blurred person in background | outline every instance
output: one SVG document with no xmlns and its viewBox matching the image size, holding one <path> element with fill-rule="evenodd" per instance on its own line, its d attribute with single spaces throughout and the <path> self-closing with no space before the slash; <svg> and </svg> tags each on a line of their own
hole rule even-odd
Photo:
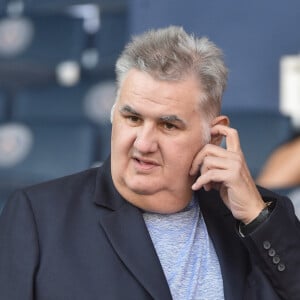
<svg viewBox="0 0 300 300">
<path fill-rule="evenodd" d="M 282 189 L 300 186 L 300 136 L 288 142 L 283 144 L 276 149 L 275 149 L 266 162 L 262 170 L 257 179 L 257 183 L 269 188 Z"/>
<path fill-rule="evenodd" d="M 179 26 L 150 31 L 134 38 L 126 47 L 116 64 L 118 88 L 117 98 L 112 113 L 111 157 L 100 167 L 17 191 L 9 200 L 0 218 L 0 298 L 12 300 L 47 299 L 84 299 L 127 300 L 158 299 L 253 300 L 300 299 L 300 225 L 290 200 L 264 189 L 257 188 L 250 174 L 241 149 L 237 130 L 229 127 L 229 118 L 220 114 L 222 97 L 227 81 L 227 71 L 220 49 L 207 39 L 189 35 Z M 220 146 L 223 137 L 226 141 L 226 149 Z"/>
<path fill-rule="evenodd" d="M 298 135 L 286 143 L 281 145 L 273 151 L 263 167 L 261 172 L 256 180 L 257 184 L 258 184 L 267 188 L 281 191 L 287 193 L 293 202 L 296 210 L 297 215 L 300 219 L 300 136 Z"/>
</svg>

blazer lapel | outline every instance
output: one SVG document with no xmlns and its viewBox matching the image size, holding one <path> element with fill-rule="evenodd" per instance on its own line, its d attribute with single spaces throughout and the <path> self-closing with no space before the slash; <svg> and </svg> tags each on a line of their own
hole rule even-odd
<svg viewBox="0 0 300 300">
<path fill-rule="evenodd" d="M 204 190 L 200 190 L 197 194 L 201 210 L 204 217 L 208 232 L 213 243 L 219 259 L 223 280 L 225 299 L 232 300 L 238 300 L 243 299 L 243 295 L 245 290 L 246 279 L 249 272 L 249 268 L 250 264 L 247 252 L 242 243 L 235 230 L 236 222 L 231 213 L 223 203 L 217 191 L 205 192 Z"/>
<path fill-rule="evenodd" d="M 114 187 L 111 178 L 110 169 L 110 165 L 107 161 L 104 166 L 99 171 L 96 187 L 95 198 L 95 203 L 106 208 L 106 211 L 100 219 L 100 224 L 105 232 L 112 246 L 120 258 L 136 278 L 144 287 L 153 298 L 164 300 L 172 299 L 169 288 L 150 236 L 143 219 L 142 214 L 139 209 L 133 206 L 122 198 L 118 193 Z"/>
</svg>

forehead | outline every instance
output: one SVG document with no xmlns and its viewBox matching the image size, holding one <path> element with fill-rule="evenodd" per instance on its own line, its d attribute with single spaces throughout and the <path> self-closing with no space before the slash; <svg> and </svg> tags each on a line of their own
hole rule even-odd
<svg viewBox="0 0 300 300">
<path fill-rule="evenodd" d="M 135 108 L 143 111 L 156 110 L 166 113 L 166 112 L 173 113 L 175 112 L 181 114 L 196 113 L 200 113 L 200 101 L 202 92 L 198 82 L 193 76 L 187 77 L 180 81 L 169 81 L 157 80 L 147 73 L 133 69 L 126 76 L 120 88 L 119 99 L 119 103 L 123 105 L 127 104 Z"/>
</svg>

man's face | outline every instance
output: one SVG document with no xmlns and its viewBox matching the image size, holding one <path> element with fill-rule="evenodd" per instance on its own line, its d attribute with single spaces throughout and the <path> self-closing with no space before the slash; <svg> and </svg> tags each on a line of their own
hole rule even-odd
<svg viewBox="0 0 300 300">
<path fill-rule="evenodd" d="M 187 77 L 184 81 L 174 82 L 157 80 L 147 74 L 137 70 L 131 70 L 127 75 L 121 87 L 119 97 L 113 112 L 111 155 L 112 175 L 113 181 L 117 189 L 126 200 L 145 210 L 166 213 L 172 213 L 184 208 L 190 200 L 192 195 L 191 186 L 195 178 L 191 177 L 189 173 L 193 159 L 206 142 L 203 137 L 208 135 L 203 128 L 209 129 L 209 125 L 203 126 L 204 122 L 200 112 L 199 101 L 202 92 L 194 77 Z"/>
</svg>

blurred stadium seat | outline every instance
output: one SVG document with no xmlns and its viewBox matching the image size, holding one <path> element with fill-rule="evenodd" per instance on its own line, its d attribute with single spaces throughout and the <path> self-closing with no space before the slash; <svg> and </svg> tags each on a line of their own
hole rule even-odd
<svg viewBox="0 0 300 300">
<path fill-rule="evenodd" d="M 14 87 L 34 82 L 44 82 L 48 80 L 52 80 L 55 76 L 55 68 L 61 63 L 67 61 L 80 62 L 83 49 L 85 45 L 86 37 L 82 23 L 82 19 L 76 18 L 60 13 L 58 14 L 36 14 L 17 17 L 11 17 L 3 16 L 0 20 L 0 86 Z"/>
<path fill-rule="evenodd" d="M 86 80 L 81 82 L 74 86 L 68 87 L 64 87 L 56 84 L 45 87 L 34 87 L 21 90 L 16 94 L 13 102 L 11 112 L 12 120 L 24 122 L 38 121 L 67 122 L 85 122 L 93 125 L 97 134 L 97 142 L 96 149 L 97 155 L 96 159 L 101 161 L 106 158 L 110 151 L 110 114 L 111 108 L 115 100 L 115 83 L 111 80 L 95 81 Z"/>
<path fill-rule="evenodd" d="M 4 92 L 0 91 L 0 123 L 1 123 L 7 120 L 8 116 L 8 100 L 7 96 Z"/>
<path fill-rule="evenodd" d="M 97 0 L 89 1 L 69 0 L 23 0 L 24 5 L 25 7 L 25 11 L 45 11 L 61 10 L 71 5 L 82 5 L 90 3 L 98 5 L 101 9 L 103 11 L 113 11 L 120 10 L 124 9 L 127 5 L 128 4 L 128 0 Z"/>
<path fill-rule="evenodd" d="M 224 114 L 229 116 L 230 120 L 230 126 L 238 130 L 241 144 L 245 157 L 252 175 L 255 179 L 270 153 L 280 144 L 284 142 L 290 138 L 293 132 L 291 122 L 289 118 L 277 112 L 269 111 L 254 111 L 248 110 L 250 111 L 225 111 Z"/>
<path fill-rule="evenodd" d="M 90 167 L 94 161 L 95 141 L 94 129 L 87 124 L 67 122 L 57 122 L 35 121 L 24 123 L 9 123 L 0 125 L 0 195 L 2 204 L 6 199 L 7 194 L 16 189 L 21 187 L 57 177 L 66 175 L 83 170 Z"/>
<path fill-rule="evenodd" d="M 90 85 L 86 84 L 81 83 L 70 87 L 66 87 L 55 84 L 44 86 L 40 86 L 32 87 L 20 90 L 16 93 L 12 105 L 12 119 L 16 121 L 45 120 L 49 120 L 81 121 L 87 119 L 84 112 L 84 97 Z"/>
<path fill-rule="evenodd" d="M 95 38 L 94 45 L 99 55 L 98 64 L 96 65 L 96 69 L 103 72 L 110 69 L 112 65 L 113 67 L 117 59 L 124 47 L 128 39 L 128 26 L 127 24 L 128 20 L 127 13 L 123 11 L 119 12 L 105 12 L 101 13 L 101 25 L 100 30 L 96 33 Z M 114 66 L 112 70 L 114 71 Z"/>
</svg>

